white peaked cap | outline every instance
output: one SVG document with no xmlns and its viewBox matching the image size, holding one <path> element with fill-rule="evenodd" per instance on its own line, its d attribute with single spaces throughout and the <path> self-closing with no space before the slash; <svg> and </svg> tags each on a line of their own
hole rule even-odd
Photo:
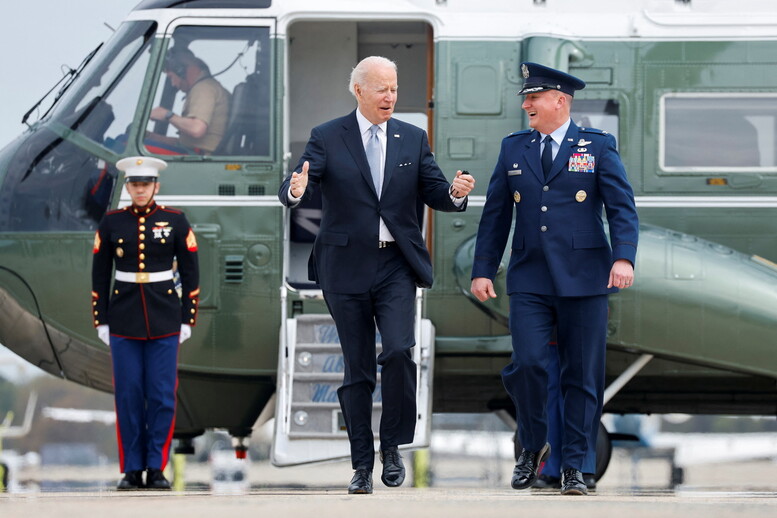
<svg viewBox="0 0 777 518">
<path fill-rule="evenodd" d="M 151 181 L 158 178 L 160 171 L 166 168 L 168 164 L 164 161 L 160 159 L 152 157 L 129 157 L 119 160 L 116 164 L 116 168 L 125 173 L 125 181 L 144 181 L 139 179 L 146 179 L 145 181 Z"/>
</svg>

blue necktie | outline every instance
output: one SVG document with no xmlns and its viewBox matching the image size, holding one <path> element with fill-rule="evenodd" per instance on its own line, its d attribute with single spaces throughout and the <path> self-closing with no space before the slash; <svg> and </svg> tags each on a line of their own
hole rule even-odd
<svg viewBox="0 0 777 518">
<path fill-rule="evenodd" d="M 379 128 L 377 125 L 373 125 L 369 128 L 370 134 L 366 146 L 366 153 L 374 185 L 379 198 L 381 192 L 380 177 L 382 160 L 381 159 L 382 151 L 380 141 L 377 134 Z"/>
<path fill-rule="evenodd" d="M 543 141 L 544 145 L 544 149 L 541 155 L 541 163 L 545 179 L 547 179 L 550 173 L 552 166 L 553 161 L 552 152 L 552 139 L 550 135 L 547 135 Z"/>
</svg>

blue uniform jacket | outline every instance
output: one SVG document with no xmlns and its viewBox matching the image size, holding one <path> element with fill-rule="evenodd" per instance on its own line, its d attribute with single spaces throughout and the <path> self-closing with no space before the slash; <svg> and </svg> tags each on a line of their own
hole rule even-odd
<svg viewBox="0 0 777 518">
<path fill-rule="evenodd" d="M 301 171 L 303 161 L 309 161 L 309 182 L 304 197 L 309 197 L 314 189 L 320 189 L 322 196 L 322 216 L 320 230 L 316 238 L 310 262 L 310 279 L 319 283 L 322 290 L 339 293 L 363 293 L 368 291 L 376 275 L 379 253 L 379 218 L 383 219 L 415 275 L 417 286 L 431 287 L 433 278 L 431 261 L 421 231 L 422 203 L 438 210 L 451 212 L 466 210 L 466 199 L 461 207 L 456 207 L 449 195 L 450 185 L 434 160 L 424 131 L 412 125 L 393 119 L 388 120 L 384 179 L 380 200 L 375 190 L 355 112 L 325 123 L 313 129 L 296 171 Z M 279 201 L 288 206 L 289 175 L 279 189 Z"/>
<path fill-rule="evenodd" d="M 507 293 L 530 293 L 568 297 L 591 296 L 615 292 L 616 288 L 607 289 L 610 270 L 615 260 L 626 259 L 634 264 L 638 237 L 638 219 L 632 189 L 617 151 L 614 137 L 600 130 L 579 127 L 571 122 L 546 182 L 540 162 L 540 133 L 531 129 L 508 135 L 502 142 L 500 154 L 489 185 L 478 233 L 472 276 L 494 279 L 507 241 L 514 215 L 515 227 L 507 276 Z M 603 207 L 606 212 L 609 229 L 609 244 L 603 225 Z"/>
</svg>

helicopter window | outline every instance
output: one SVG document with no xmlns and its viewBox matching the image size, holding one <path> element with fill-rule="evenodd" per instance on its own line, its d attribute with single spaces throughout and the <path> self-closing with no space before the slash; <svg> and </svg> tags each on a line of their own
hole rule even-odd
<svg viewBox="0 0 777 518">
<path fill-rule="evenodd" d="M 172 41 L 167 50 L 148 123 L 145 144 L 147 151 L 172 159 L 177 155 L 249 156 L 269 157 L 271 148 L 270 75 L 270 36 L 268 27 L 229 27 L 181 26 L 174 31 Z"/>
<path fill-rule="evenodd" d="M 26 135 L 8 160 L 0 157 L 9 166 L 0 191 L 0 230 L 21 231 L 73 231 L 94 229 L 109 206 L 114 190 L 116 170 L 110 165 L 110 149 L 117 153 L 123 152 L 127 140 L 125 133 L 135 113 L 149 59 L 149 49 L 157 26 L 153 21 L 126 22 L 60 93 L 48 117 Z"/>
<path fill-rule="evenodd" d="M 125 150 L 127 131 L 133 119 L 148 63 L 150 42 L 157 26 L 152 21 L 122 24 L 117 35 L 104 50 L 82 72 L 80 81 L 67 91 L 53 113 L 52 120 L 78 132 L 120 154 Z"/>
<path fill-rule="evenodd" d="M 613 100 L 599 100 L 577 99 L 573 101 L 571 109 L 571 119 L 580 127 L 589 127 L 603 130 L 617 137 L 619 129 L 619 105 L 617 101 Z"/>
<path fill-rule="evenodd" d="M 774 149 L 777 138 L 777 94 L 670 94 L 661 98 L 661 164 L 663 169 L 670 172 L 715 171 L 747 172 L 760 170 L 777 171 L 777 157 Z"/>
</svg>

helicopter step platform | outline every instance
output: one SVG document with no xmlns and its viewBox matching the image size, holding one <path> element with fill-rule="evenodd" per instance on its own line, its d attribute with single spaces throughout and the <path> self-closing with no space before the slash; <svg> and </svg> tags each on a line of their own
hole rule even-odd
<svg viewBox="0 0 777 518">
<path fill-rule="evenodd" d="M 329 314 L 303 314 L 285 320 L 285 327 L 281 334 L 272 461 L 276 466 L 288 466 L 350 457 L 350 448 L 337 393 L 343 377 L 343 358 L 334 321 Z M 429 320 L 416 318 L 416 345 L 413 349 L 414 360 L 418 366 L 417 391 L 418 420 L 413 443 L 400 447 L 404 449 L 428 447 L 430 437 L 434 346 L 434 327 Z M 373 394 L 373 409 L 372 428 L 377 433 L 382 409 L 379 365 L 376 389 Z M 376 333 L 376 355 L 381 353 L 381 336 Z M 376 433 L 376 450 L 379 445 Z"/>
</svg>

